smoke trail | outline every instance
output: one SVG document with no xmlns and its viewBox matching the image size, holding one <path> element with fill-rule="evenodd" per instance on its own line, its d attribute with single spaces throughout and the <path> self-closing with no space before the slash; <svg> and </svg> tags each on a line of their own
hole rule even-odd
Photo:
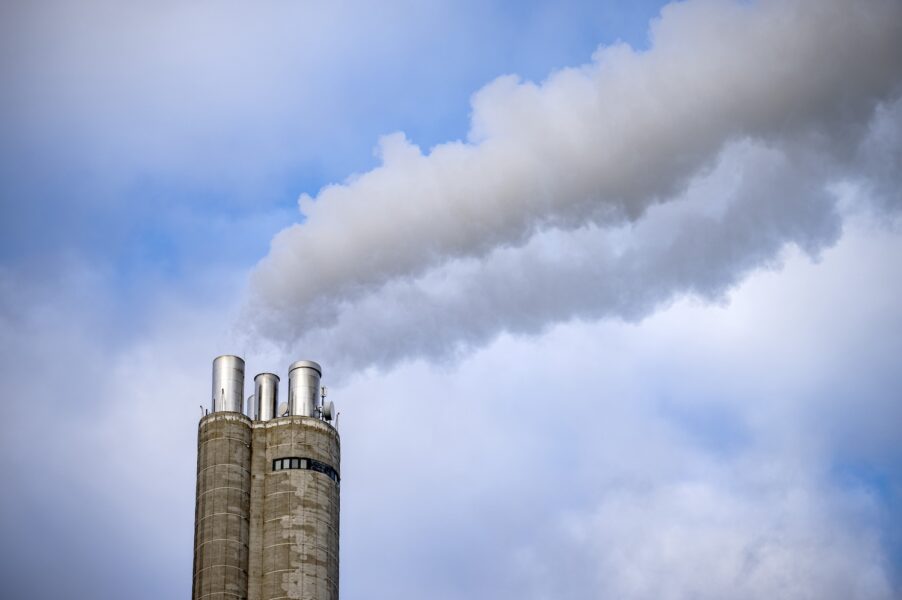
<svg viewBox="0 0 902 600">
<path fill-rule="evenodd" d="M 890 104 L 902 79 L 902 4 L 894 0 L 766 0 L 750 3 L 694 0 L 666 7 L 652 27 L 652 48 L 640 54 L 623 45 L 598 49 L 589 65 L 556 72 L 540 85 L 502 76 L 475 94 L 469 141 L 443 144 L 425 154 L 398 133 L 380 140 L 381 167 L 299 201 L 306 220 L 279 233 L 253 275 L 247 315 L 257 331 L 279 342 L 334 349 L 334 358 L 350 369 L 417 356 L 443 356 L 486 341 L 501 331 L 537 331 L 551 323 L 575 317 L 617 316 L 637 319 L 681 292 L 716 297 L 752 269 L 773 260 L 784 245 L 793 242 L 812 252 L 835 240 L 841 227 L 828 185 L 854 177 L 866 182 L 899 176 L 880 145 L 898 158 L 898 104 Z M 876 118 L 886 120 L 873 142 Z"/>
</svg>

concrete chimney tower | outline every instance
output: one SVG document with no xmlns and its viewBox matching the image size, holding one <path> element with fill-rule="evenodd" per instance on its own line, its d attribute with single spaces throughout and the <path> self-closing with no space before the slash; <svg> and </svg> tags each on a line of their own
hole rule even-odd
<svg viewBox="0 0 902 600">
<path fill-rule="evenodd" d="M 204 414 L 199 422 L 193 587 L 192 600 L 338 600 L 340 438 L 331 423 L 335 412 L 331 402 L 323 403 L 322 368 L 314 361 L 297 361 L 289 367 L 288 404 L 278 405 L 279 376 L 265 372 L 254 377 L 255 392 L 248 403 L 252 419 L 241 412 L 244 401 L 244 360 L 235 356 L 220 356 L 214 360 L 211 411 Z"/>
</svg>

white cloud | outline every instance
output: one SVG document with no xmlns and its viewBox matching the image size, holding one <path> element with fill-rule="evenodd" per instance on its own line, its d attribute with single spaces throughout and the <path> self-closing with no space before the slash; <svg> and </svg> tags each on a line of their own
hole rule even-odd
<svg viewBox="0 0 902 600">
<path fill-rule="evenodd" d="M 562 520 L 565 532 L 558 544 L 559 555 L 554 558 L 556 566 L 571 561 L 586 568 L 581 574 L 565 567 L 564 572 L 581 580 L 578 588 L 563 597 L 693 599 L 737 598 L 888 599 L 894 596 L 868 498 L 798 481 L 803 478 L 793 472 L 776 481 L 770 472 L 765 485 L 747 485 L 743 480 L 757 465 L 743 465 L 738 474 L 723 481 L 686 481 L 644 490 L 617 490 L 606 496 L 589 515 L 572 515 Z"/>
<path fill-rule="evenodd" d="M 358 345 L 357 335 L 341 329 L 342 312 L 418 277 L 426 277 L 458 260 L 481 260 L 527 244 L 553 227 L 579 236 L 584 228 L 641 227 L 652 206 L 678 199 L 688 182 L 703 177 L 712 164 L 737 158 L 728 150 L 745 139 L 769 149 L 778 157 L 765 174 L 775 187 L 757 185 L 757 153 L 733 166 L 749 178 L 742 192 L 752 196 L 728 228 L 694 219 L 671 223 L 663 235 L 687 238 L 683 259 L 656 273 L 679 280 L 655 297 L 638 282 L 626 281 L 619 288 L 628 298 L 596 298 L 592 309 L 576 310 L 566 301 L 549 304 L 545 314 L 519 326 L 537 327 L 602 310 L 630 317 L 649 309 L 629 302 L 645 292 L 651 305 L 666 301 L 673 292 L 710 291 L 765 263 L 783 243 L 798 243 L 814 251 L 836 238 L 828 187 L 849 177 L 896 176 L 895 170 L 859 164 L 883 152 L 857 152 L 882 101 L 892 102 L 902 74 L 898 62 L 901 16 L 896 2 L 797 1 L 745 4 L 705 1 L 670 4 L 653 27 L 653 48 L 640 54 L 622 45 L 599 49 L 590 65 L 556 72 L 539 85 L 505 75 L 475 94 L 469 143 L 449 142 L 424 153 L 397 134 L 380 140 L 381 167 L 320 191 L 316 199 L 300 198 L 305 221 L 276 235 L 269 255 L 255 270 L 247 316 L 254 331 L 289 345 L 305 335 L 337 337 L 329 328 L 339 323 L 338 345 Z M 524 283 L 521 269 L 493 274 L 495 286 L 517 288 L 520 295 L 504 309 L 495 301 L 493 317 L 476 326 L 464 317 L 458 337 L 451 326 L 430 341 L 417 336 L 396 354 L 442 353 L 460 344 L 481 343 L 469 330 L 491 339 L 523 296 L 548 292 L 541 277 Z M 612 269 L 630 270 L 617 261 L 655 261 L 655 240 L 647 240 L 649 256 L 617 253 L 617 248 L 598 249 L 598 260 L 614 263 Z M 383 362 L 386 353 L 357 347 L 355 359 L 364 364 Z M 693 255 L 687 243 L 710 235 L 709 257 Z M 443 320 L 442 297 L 424 319 Z M 599 275 L 583 264 L 582 279 L 589 280 Z M 880 113 L 892 123 L 898 111 L 894 108 Z M 467 298 L 478 306 L 480 298 L 471 294 Z M 716 260 L 726 252 L 732 260 Z"/>
<path fill-rule="evenodd" d="M 810 36 L 783 36 L 763 25 L 798 33 L 800 21 L 766 19 L 815 4 L 687 2 L 668 10 L 656 31 L 656 43 L 673 51 L 665 59 L 617 48 L 602 51 L 592 67 L 558 73 L 541 87 L 501 79 L 477 98 L 474 137 L 510 136 L 514 147 L 523 117 L 546 139 L 531 112 L 565 99 L 554 91 L 586 86 L 592 73 L 649 64 L 645 79 L 615 72 L 618 86 L 663 85 L 656 60 L 678 63 L 728 30 L 732 40 L 780 39 L 771 56 L 753 58 L 762 71 L 818 66 L 792 86 L 760 89 L 742 68 L 711 80 L 711 73 L 684 65 L 687 89 L 726 94 L 733 108 L 749 105 L 737 131 L 754 130 L 755 137 L 712 136 L 688 167 L 667 153 L 687 130 L 723 130 L 722 114 L 696 110 L 678 90 L 661 98 L 635 95 L 651 124 L 670 128 L 658 156 L 665 177 L 639 183 L 626 220 L 595 215 L 591 203 L 529 214 L 532 225 L 485 234 L 485 220 L 462 218 L 430 257 L 434 214 L 413 201 L 397 214 L 373 199 L 373 214 L 406 226 L 393 249 L 414 256 L 398 277 L 383 269 L 347 293 L 320 280 L 294 281 L 301 293 L 339 300 L 332 318 L 298 334 L 300 321 L 283 321 L 292 351 L 244 343 L 230 328 L 237 320 L 232 291 L 245 287 L 244 273 L 196 272 L 190 289 L 155 291 L 137 307 L 115 306 L 120 293 L 98 267 L 68 264 L 53 272 L 0 271 L 0 360 L 9 402 L 0 463 L 8 489 L 2 501 L 3 576 L 15 596 L 58 597 L 83 589 L 98 597 L 179 597 L 189 588 L 196 418 L 209 393 L 209 360 L 218 353 L 249 353 L 248 371 L 281 370 L 294 358 L 320 359 L 342 417 L 342 589 L 345 596 L 409 598 L 887 598 L 899 595 L 899 565 L 890 545 L 900 540 L 898 476 L 902 332 L 902 240 L 879 210 L 874 223 L 853 214 L 864 205 L 894 209 L 900 102 L 876 107 L 877 123 L 865 132 L 876 96 L 850 83 L 881 83 L 889 67 L 860 58 L 877 41 L 860 39 L 855 25 L 890 29 L 895 3 L 817 3 L 818 25 L 802 24 Z M 322 193 L 309 224 L 335 218 L 335 228 L 363 232 L 359 238 L 332 237 L 334 256 L 353 276 L 380 238 L 366 212 L 329 215 L 328 198 L 361 183 Z M 385 140 L 383 174 L 426 161 L 398 137 Z M 603 121 L 622 136 L 658 131 L 614 119 Z M 48 548 L 70 557 L 45 578 Z M 671 122 L 653 107 L 683 108 L 688 122 Z M 841 80 L 840 99 L 807 92 Z M 580 129 L 567 109 L 551 129 Z M 451 145 L 428 156 L 471 152 L 481 146 Z M 862 108 L 837 120 L 826 114 L 838 106 Z M 798 124 L 827 125 L 827 142 Z M 632 173 L 604 184 L 629 183 L 642 164 L 626 162 Z M 805 54 L 829 45 L 831 61 Z M 889 491 L 870 480 L 872 470 L 889 480 Z M 714 56 L 707 69 L 725 68 Z M 699 41 L 684 48 L 682 34 Z M 498 170 L 483 174 L 493 186 Z"/>
<path fill-rule="evenodd" d="M 447 370 L 416 362 L 384 374 L 372 370 L 333 392 L 342 409 L 345 470 L 343 528 L 362 536 L 344 556 L 344 566 L 367 582 L 346 581 L 349 594 L 390 588 L 401 597 L 663 598 L 892 598 L 899 590 L 889 551 L 893 504 L 866 480 L 839 476 L 836 469 L 851 460 L 882 473 L 898 461 L 898 431 L 899 408 L 893 392 L 900 380 L 891 361 L 875 361 L 858 350 L 869 344 L 881 355 L 897 356 L 902 348 L 884 332 L 899 329 L 899 286 L 887 283 L 896 272 L 901 238 L 860 220 L 850 222 L 846 236 L 816 264 L 797 251 L 783 253 L 783 270 L 757 273 L 730 293 L 730 301 L 716 308 L 685 299 L 636 325 L 611 322 L 567 324 L 532 339 L 504 336 Z M 882 384 L 851 397 L 842 388 L 858 388 L 871 379 Z"/>
<path fill-rule="evenodd" d="M 866 481 L 835 479 L 832 466 L 852 459 L 883 470 L 898 459 L 898 377 L 893 358 L 900 353 L 898 304 L 902 290 L 895 257 L 902 253 L 902 238 L 860 218 L 849 222 L 845 236 L 815 264 L 799 251 L 782 253 L 783 270 L 755 273 L 716 307 L 685 298 L 637 324 L 575 321 L 534 337 L 503 336 L 453 365 L 416 361 L 391 371 L 368 370 L 335 386 L 329 361 L 325 378 L 340 409 L 343 443 L 342 586 L 350 597 L 385 593 L 402 598 L 724 597 L 891 597 L 897 590 L 884 536 L 895 529 L 887 503 Z M 108 318 L 103 277 L 72 271 L 72 282 L 36 292 L 21 279 L 5 279 L 3 316 L 4 370 L 12 406 L 1 466 L 16 494 L 4 497 L 5 548 L 21 550 L 3 569 L 16 590 L 38 598 L 96 577 L 112 564 L 122 567 L 139 555 L 148 593 L 173 596 L 186 589 L 190 569 L 194 436 L 198 407 L 209 396 L 209 359 L 219 352 L 242 350 L 224 330 L 231 306 L 212 303 L 225 278 L 217 273 L 190 294 L 160 295 L 157 312 L 137 334 L 123 339 L 94 327 Z M 29 583 L 35 530 L 74 552 L 66 577 Z M 283 369 L 294 356 L 250 354 L 248 370 Z M 123 583 L 113 578 L 97 586 L 100 597 Z M 858 395 L 843 393 L 871 380 L 881 384 Z M 309 347 L 304 355 L 315 359 L 324 348 Z M 49 360 L 54 348 L 67 360 Z M 21 530 L 18 521 L 39 524 Z"/>
</svg>

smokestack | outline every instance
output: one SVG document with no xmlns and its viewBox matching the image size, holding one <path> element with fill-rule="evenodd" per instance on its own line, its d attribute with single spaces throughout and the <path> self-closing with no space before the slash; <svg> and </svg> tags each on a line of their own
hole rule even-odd
<svg viewBox="0 0 902 600">
<path fill-rule="evenodd" d="M 312 417 L 316 417 L 321 392 L 320 381 L 322 373 L 322 368 L 318 363 L 306 360 L 299 360 L 289 366 L 289 415 L 296 415 Z"/>
<path fill-rule="evenodd" d="M 214 412 L 202 416 L 198 426 L 196 507 L 192 599 L 233 598 L 252 600 L 298 599 L 339 600 L 340 439 L 336 428 L 327 421 L 335 412 L 331 402 L 325 407 L 319 407 L 321 366 L 313 361 L 299 361 L 291 364 L 289 380 L 291 415 L 277 419 L 275 413 L 279 376 L 265 372 L 255 376 L 255 394 L 249 397 L 251 419 L 240 413 L 245 363 L 236 356 L 220 356 L 213 362 Z"/>
<path fill-rule="evenodd" d="M 276 409 L 278 394 L 278 389 L 280 378 L 276 375 L 272 373 L 260 373 L 254 377 L 255 389 L 255 420 L 262 421 L 268 421 L 276 416 Z"/>
<path fill-rule="evenodd" d="M 236 412 L 243 413 L 245 361 L 241 358 L 233 355 L 222 355 L 213 360 L 212 387 L 212 412 Z"/>
</svg>

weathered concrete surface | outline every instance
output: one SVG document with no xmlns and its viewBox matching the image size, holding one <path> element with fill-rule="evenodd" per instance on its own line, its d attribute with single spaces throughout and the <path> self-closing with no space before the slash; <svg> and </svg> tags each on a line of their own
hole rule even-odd
<svg viewBox="0 0 902 600">
<path fill-rule="evenodd" d="M 252 442 L 251 475 L 251 494 L 250 525 L 249 529 L 250 539 L 248 600 L 262 600 L 263 562 L 263 502 L 264 486 L 266 475 L 271 467 L 271 461 L 267 465 L 265 423 L 255 421 L 253 425 Z"/>
<path fill-rule="evenodd" d="M 330 425 L 313 418 L 293 416 L 274 419 L 263 424 L 266 439 L 263 502 L 262 568 L 262 600 L 337 600 L 339 567 L 339 485 L 325 474 L 309 470 L 272 470 L 273 459 L 289 457 L 301 457 L 319 460 L 340 472 L 340 442 L 337 432 Z"/>
<path fill-rule="evenodd" d="M 198 465 L 193 598 L 197 600 L 337 600 L 339 567 L 339 484 L 326 474 L 300 469 L 272 471 L 274 459 L 292 457 L 314 459 L 340 472 L 340 439 L 334 427 L 314 418 L 294 416 L 253 423 L 240 413 L 222 412 L 207 415 L 200 421 L 198 439 Z"/>
<path fill-rule="evenodd" d="M 248 578 L 249 522 L 251 473 L 251 422 L 243 414 L 232 412 L 217 412 L 203 417 L 199 424 L 194 558 L 192 599 L 197 600 L 243 600 L 247 598 Z"/>
</svg>

